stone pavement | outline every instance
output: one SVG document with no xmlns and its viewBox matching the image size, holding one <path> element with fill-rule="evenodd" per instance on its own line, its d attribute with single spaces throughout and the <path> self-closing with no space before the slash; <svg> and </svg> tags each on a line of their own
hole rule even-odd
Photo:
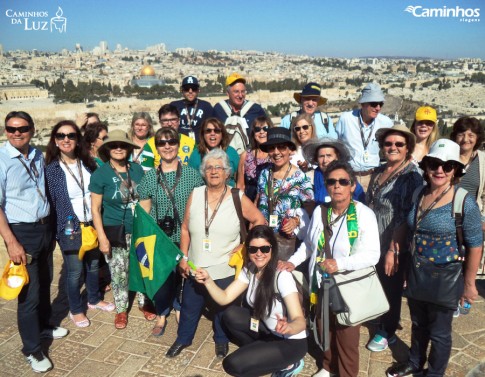
<svg viewBox="0 0 485 377">
<path fill-rule="evenodd" d="M 68 328 L 71 332 L 65 339 L 45 342 L 45 348 L 54 365 L 54 369 L 45 375 L 49 377 L 65 376 L 76 377 L 90 377 L 107 376 L 126 377 L 185 376 L 189 377 L 216 376 L 225 376 L 220 361 L 214 357 L 214 344 L 212 337 L 211 323 L 205 318 L 201 319 L 193 344 L 173 360 L 163 356 L 175 339 L 177 327 L 174 316 L 170 316 L 166 333 L 163 337 L 157 338 L 150 335 L 152 324 L 144 319 L 141 312 L 135 306 L 130 313 L 128 327 L 124 330 L 116 330 L 113 324 L 114 314 L 89 310 L 88 315 L 91 321 L 91 326 L 84 329 L 76 328 L 67 317 L 68 312 L 67 299 L 62 288 L 65 275 L 62 269 L 62 258 L 58 249 L 55 250 L 55 275 L 52 290 L 52 298 L 54 306 L 54 322 Z M 485 376 L 485 285 L 485 281 L 479 281 L 480 298 L 473 306 L 470 314 L 454 319 L 453 346 L 452 354 L 446 376 Z M 16 326 L 16 302 L 0 300 L 0 376 L 36 376 L 21 354 L 21 343 Z M 359 376 L 385 376 L 385 371 L 393 361 L 405 359 L 410 340 L 410 322 L 407 305 L 403 303 L 402 323 L 403 330 L 397 332 L 400 339 L 392 348 L 380 353 L 371 353 L 364 348 L 369 338 L 369 328 L 362 327 L 361 334 L 360 371 Z M 305 367 L 301 375 L 310 376 L 317 371 L 315 356 L 318 352 L 312 349 L 305 359 Z M 2 244 L 0 254 L 6 255 Z M 0 258 L 2 269 L 5 262 Z M 107 300 L 113 299 L 108 292 Z M 234 350 L 235 346 L 231 344 L 230 351 Z"/>
</svg>

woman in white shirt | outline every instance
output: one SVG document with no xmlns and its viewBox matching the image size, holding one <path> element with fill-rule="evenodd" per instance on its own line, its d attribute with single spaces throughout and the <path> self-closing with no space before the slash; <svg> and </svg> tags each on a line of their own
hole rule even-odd
<svg viewBox="0 0 485 377">
<path fill-rule="evenodd" d="M 224 290 L 219 288 L 204 269 L 199 268 L 195 275 L 196 281 L 204 285 L 213 299 L 220 305 L 226 305 L 233 301 L 246 291 L 246 300 L 251 308 L 234 306 L 228 307 L 223 316 L 223 323 L 240 347 L 224 359 L 223 366 L 226 373 L 235 376 L 258 376 L 273 373 L 278 376 L 292 376 L 298 374 L 304 367 L 303 358 L 307 351 L 306 323 L 296 284 L 291 273 L 285 271 L 277 273 L 276 268 L 278 260 L 278 247 L 273 230 L 265 225 L 259 225 L 251 229 L 246 240 L 246 250 L 243 270 L 235 281 Z M 276 283 L 278 292 L 274 292 Z"/>
</svg>

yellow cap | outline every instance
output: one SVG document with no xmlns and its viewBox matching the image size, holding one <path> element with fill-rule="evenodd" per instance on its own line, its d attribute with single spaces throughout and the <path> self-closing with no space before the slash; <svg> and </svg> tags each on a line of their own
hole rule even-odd
<svg viewBox="0 0 485 377">
<path fill-rule="evenodd" d="M 26 267 L 24 264 L 16 265 L 11 261 L 8 261 L 0 281 L 0 297 L 7 300 L 11 300 L 17 298 L 21 291 L 24 285 L 29 284 L 29 278 Z"/>
<path fill-rule="evenodd" d="M 424 107 L 420 107 L 417 109 L 415 117 L 416 121 L 422 121 L 426 120 L 431 121 L 435 123 L 437 122 L 437 114 L 435 109 L 431 107 L 427 106 L 422 106 Z"/>
<path fill-rule="evenodd" d="M 241 82 L 245 84 L 246 83 L 246 79 L 241 75 L 237 73 L 233 73 L 227 77 L 226 80 L 226 86 L 230 86 L 234 84 L 237 81 Z"/>
</svg>

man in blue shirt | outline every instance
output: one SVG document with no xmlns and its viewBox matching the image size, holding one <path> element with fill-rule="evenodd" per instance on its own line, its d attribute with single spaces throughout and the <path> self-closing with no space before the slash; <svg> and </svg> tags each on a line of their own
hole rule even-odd
<svg viewBox="0 0 485 377">
<path fill-rule="evenodd" d="M 376 167 L 379 166 L 379 146 L 375 136 L 376 131 L 381 128 L 389 128 L 393 126 L 393 121 L 388 117 L 380 113 L 385 101 L 384 95 L 379 85 L 374 83 L 370 83 L 362 90 L 362 94 L 359 102 L 362 108 L 351 111 L 342 113 L 340 118 L 336 126 L 336 130 L 339 139 L 347 144 L 351 153 L 351 158 L 350 163 L 365 191 L 367 190 L 371 175 Z"/>
<path fill-rule="evenodd" d="M 179 132 L 184 134 L 196 140 L 196 143 L 199 143 L 200 135 L 200 131 L 203 121 L 208 118 L 213 116 L 213 107 L 209 102 L 199 99 L 198 96 L 200 92 L 200 85 L 198 79 L 194 76 L 186 76 L 183 80 L 180 88 L 184 99 L 171 102 L 178 110 L 180 114 L 180 121 Z"/>
<path fill-rule="evenodd" d="M 229 98 L 221 101 L 214 106 L 214 116 L 226 125 L 226 128 L 231 137 L 231 141 L 230 145 L 234 147 L 239 155 L 249 146 L 249 139 L 248 137 L 251 133 L 253 121 L 260 116 L 266 116 L 265 112 L 261 106 L 251 101 L 246 100 L 246 79 L 238 73 L 232 73 L 226 80 L 226 91 Z"/>
<path fill-rule="evenodd" d="M 282 118 L 280 126 L 289 129 L 291 125 L 292 120 L 299 115 L 305 113 L 311 115 L 315 124 L 317 138 L 325 137 L 335 139 L 337 138 L 337 134 L 331 118 L 325 113 L 317 109 L 327 103 L 327 99 L 321 96 L 321 86 L 313 82 L 307 84 L 306 84 L 300 93 L 296 92 L 294 94 L 294 99 L 300 104 L 301 108 L 299 111 L 288 114 Z"/>
<path fill-rule="evenodd" d="M 46 372 L 52 368 L 52 364 L 42 351 L 41 339 L 45 337 L 57 339 L 67 335 L 69 330 L 50 326 L 49 321 L 51 313 L 50 289 L 53 273 L 53 250 L 55 246 L 49 214 L 50 210 L 46 192 L 44 171 L 45 164 L 42 152 L 31 147 L 29 143 L 35 132 L 33 120 L 28 113 L 21 111 L 12 111 L 6 116 L 5 127 L 7 142 L 0 149 L 0 234 L 5 242 L 9 258 L 14 264 L 26 264 L 29 277 L 29 284 L 23 286 L 18 297 L 18 327 L 23 346 L 22 351 L 34 371 L 38 373 Z"/>
</svg>

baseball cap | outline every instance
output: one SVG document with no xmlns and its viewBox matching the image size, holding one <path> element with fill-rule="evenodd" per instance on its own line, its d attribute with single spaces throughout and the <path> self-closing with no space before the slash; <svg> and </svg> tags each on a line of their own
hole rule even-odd
<svg viewBox="0 0 485 377">
<path fill-rule="evenodd" d="M 431 121 L 435 123 L 437 122 L 437 113 L 435 109 L 429 106 L 422 106 L 417 109 L 415 117 L 416 121 L 424 121 L 426 120 Z"/>
<path fill-rule="evenodd" d="M 27 271 L 26 266 L 22 264 L 17 265 L 9 260 L 6 265 L 2 276 L 0 282 L 0 297 L 8 300 L 12 300 L 18 297 L 24 285 L 29 284 L 29 277 Z"/>
<path fill-rule="evenodd" d="M 237 73 L 233 73 L 227 77 L 226 80 L 225 84 L 226 86 L 230 86 L 237 82 L 241 82 L 245 84 L 246 84 L 246 79 L 241 75 Z"/>
<path fill-rule="evenodd" d="M 193 76 L 190 75 L 183 78 L 181 86 L 195 86 L 199 87 L 200 85 L 198 79 L 194 76 Z"/>
</svg>

